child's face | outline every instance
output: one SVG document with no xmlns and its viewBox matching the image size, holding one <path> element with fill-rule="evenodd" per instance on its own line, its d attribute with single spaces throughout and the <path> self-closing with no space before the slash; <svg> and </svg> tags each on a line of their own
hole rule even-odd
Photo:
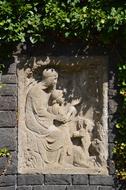
<svg viewBox="0 0 126 190">
<path fill-rule="evenodd" d="M 56 101 L 57 103 L 61 104 L 65 101 L 64 100 L 63 96 L 59 97 Z"/>
</svg>

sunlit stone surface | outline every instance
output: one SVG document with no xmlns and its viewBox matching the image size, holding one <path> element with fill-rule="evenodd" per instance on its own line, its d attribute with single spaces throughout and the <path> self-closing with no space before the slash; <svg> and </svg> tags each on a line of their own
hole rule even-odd
<svg viewBox="0 0 126 190">
<path fill-rule="evenodd" d="M 108 102 L 107 95 L 108 91 L 107 72 L 107 57 L 63 57 L 34 57 L 28 60 L 24 65 L 18 69 L 18 82 L 19 86 L 18 91 L 18 115 L 19 119 L 18 128 L 18 142 L 19 140 L 18 149 L 19 151 L 18 156 L 19 161 L 18 166 L 19 173 L 44 173 L 63 174 L 67 173 L 72 174 L 78 173 L 91 174 L 108 174 L 107 168 L 108 146 L 108 133 L 107 118 Z"/>
</svg>

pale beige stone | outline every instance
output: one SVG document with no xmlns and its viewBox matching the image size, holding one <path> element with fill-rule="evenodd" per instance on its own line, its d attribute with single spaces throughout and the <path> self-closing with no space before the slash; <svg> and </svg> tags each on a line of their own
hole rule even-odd
<svg viewBox="0 0 126 190">
<path fill-rule="evenodd" d="M 99 174 L 108 174 L 107 168 L 108 148 L 108 134 L 107 119 L 108 115 L 107 110 L 108 101 L 107 96 L 108 91 L 107 82 L 107 57 L 91 57 L 87 58 L 81 57 L 76 58 L 74 57 L 35 57 L 27 61 L 22 69 L 18 69 L 18 81 L 19 79 L 18 100 L 19 109 L 18 138 L 19 142 L 18 147 L 19 152 L 18 157 L 19 161 L 18 166 L 19 173 L 52 173 L 56 174 L 61 173 L 67 173 L 72 174 L 76 173 Z"/>
</svg>

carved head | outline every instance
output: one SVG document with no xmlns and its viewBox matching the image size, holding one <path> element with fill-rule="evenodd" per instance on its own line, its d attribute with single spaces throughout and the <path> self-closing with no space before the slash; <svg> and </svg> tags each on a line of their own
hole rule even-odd
<svg viewBox="0 0 126 190">
<path fill-rule="evenodd" d="M 63 103 L 64 101 L 63 95 L 63 91 L 62 90 L 58 90 L 56 89 L 52 92 L 51 96 L 53 103 Z"/>
<path fill-rule="evenodd" d="M 46 85 L 49 86 L 55 86 L 57 84 L 58 74 L 53 68 L 49 69 L 45 69 L 43 72 L 43 79 Z"/>
</svg>

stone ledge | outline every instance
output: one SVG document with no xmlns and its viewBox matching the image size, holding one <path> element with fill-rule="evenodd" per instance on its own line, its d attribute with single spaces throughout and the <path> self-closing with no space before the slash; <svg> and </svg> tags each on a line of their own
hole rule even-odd
<svg viewBox="0 0 126 190">
<path fill-rule="evenodd" d="M 0 187 L 11 186 L 15 186 L 16 180 L 16 179 L 15 175 L 5 175 L 7 176 L 4 175 L 2 176 L 0 176 Z"/>
<path fill-rule="evenodd" d="M 79 185 L 77 184 L 82 185 L 87 185 L 88 183 L 88 175 L 79 174 L 77 175 L 73 175 L 73 184 L 75 185 Z"/>
<path fill-rule="evenodd" d="M 16 75 L 2 75 L 2 77 L 1 82 L 5 84 L 16 84 L 17 80 L 16 82 Z"/>
<path fill-rule="evenodd" d="M 99 176 L 91 175 L 93 176 L 89 176 L 90 180 L 90 185 L 98 185 L 111 186 L 114 184 L 114 180 L 112 176 Z"/>
<path fill-rule="evenodd" d="M 17 142 L 16 137 L 17 139 L 16 129 L 14 128 L 0 128 L 0 148 L 5 147 L 6 147 L 10 150 L 16 150 L 16 145 L 17 143 L 16 140 Z"/>
<path fill-rule="evenodd" d="M 16 112 L 14 111 L 0 111 L 0 127 L 13 127 L 17 125 L 16 116 Z"/>
<path fill-rule="evenodd" d="M 40 175 L 34 174 L 35 175 L 31 174 L 25 174 L 23 175 L 18 175 L 18 184 L 19 186 L 24 185 L 43 185 L 44 181 L 44 176 L 42 175 Z"/>
<path fill-rule="evenodd" d="M 3 111 L 7 111 L 5 110 L 9 111 L 12 110 L 16 110 L 17 108 L 17 102 L 15 101 L 17 101 L 15 97 L 11 96 L 1 96 L 0 99 L 0 110 Z"/>
<path fill-rule="evenodd" d="M 5 96 L 17 96 L 17 86 L 14 84 L 2 84 L 2 87 L 0 89 L 0 95 Z"/>
<path fill-rule="evenodd" d="M 52 175 L 54 174 L 46 174 L 45 177 L 45 184 L 50 185 L 63 185 L 67 184 L 67 185 L 72 183 L 71 175 L 58 174 Z"/>
</svg>

